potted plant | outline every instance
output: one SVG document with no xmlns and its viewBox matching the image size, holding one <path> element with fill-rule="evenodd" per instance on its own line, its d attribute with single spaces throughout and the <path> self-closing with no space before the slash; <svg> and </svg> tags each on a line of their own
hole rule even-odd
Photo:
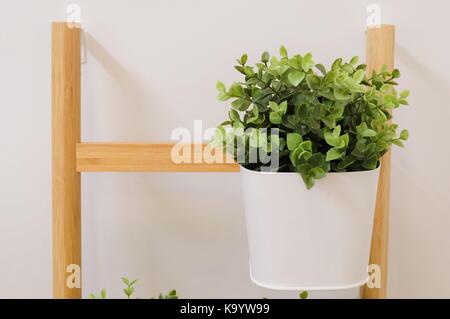
<svg viewBox="0 0 450 319">
<path fill-rule="evenodd" d="M 232 99 L 229 119 L 218 127 L 211 143 L 215 148 L 225 148 L 241 166 L 250 259 L 250 273 L 253 281 L 262 286 L 275 289 L 344 289 L 363 285 L 368 279 L 367 269 L 380 158 L 392 144 L 401 146 L 408 137 L 408 131 L 404 130 L 397 134 L 397 125 L 390 122 L 393 109 L 407 104 L 408 91 L 397 92 L 394 87 L 400 75 L 398 69 L 390 72 L 385 68 L 366 77 L 366 66 L 358 63 L 358 57 L 353 57 L 348 63 L 337 58 L 328 70 L 322 65 L 314 62 L 311 54 L 289 56 L 285 48 L 280 47 L 280 57 L 270 57 L 266 51 L 255 66 L 248 65 L 245 53 L 234 68 L 243 75 L 243 80 L 232 84 L 228 89 L 222 82 L 218 82 L 219 99 L 223 101 Z"/>
</svg>

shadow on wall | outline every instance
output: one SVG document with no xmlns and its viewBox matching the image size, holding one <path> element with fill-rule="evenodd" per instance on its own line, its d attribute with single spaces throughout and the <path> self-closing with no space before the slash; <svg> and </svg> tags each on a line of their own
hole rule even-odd
<svg viewBox="0 0 450 319">
<path fill-rule="evenodd" d="M 405 65 L 405 69 L 414 70 L 414 74 L 415 78 L 422 82 L 424 91 L 430 92 L 432 94 L 420 94 L 420 92 L 412 92 L 413 104 L 414 109 L 408 110 L 404 114 L 414 126 L 410 127 L 411 135 L 415 143 L 407 143 L 405 153 L 399 153 L 398 157 L 402 162 L 402 167 L 399 168 L 399 172 L 402 172 L 402 177 L 421 188 L 421 194 L 430 193 L 430 199 L 438 203 L 450 202 L 450 198 L 446 196 L 441 192 L 433 192 L 432 187 L 435 183 L 429 171 L 425 172 L 415 170 L 414 176 L 411 175 L 412 167 L 407 167 L 409 165 L 405 159 L 409 156 L 408 149 L 415 149 L 416 152 L 420 148 L 427 153 L 433 158 L 439 159 L 446 158 L 445 154 L 439 154 L 447 149 L 434 146 L 429 148 L 430 138 L 437 137 L 433 143 L 439 143 L 439 138 L 443 138 L 448 135 L 447 125 L 439 125 L 439 120 L 446 123 L 450 115 L 450 108 L 443 106 L 444 101 L 450 101 L 450 86 L 445 84 L 449 81 L 431 69 L 401 46 L 396 47 L 398 59 Z M 414 118 L 425 119 L 417 121 L 412 123 Z M 437 174 L 435 177 L 441 176 L 439 171 L 433 171 Z M 435 112 L 429 110 L 434 107 L 437 108 Z M 423 172 L 423 176 L 419 175 Z"/>
<path fill-rule="evenodd" d="M 236 176 L 220 176 L 221 183 L 212 188 L 219 176 L 210 174 L 195 175 L 187 174 L 105 174 L 90 174 L 85 179 L 86 186 L 83 190 L 84 231 L 87 235 L 83 244 L 86 257 L 90 262 L 84 271 L 86 282 L 93 287 L 100 287 L 110 282 L 101 266 L 108 260 L 115 260 L 115 256 L 101 249 L 106 245 L 105 238 L 109 239 L 108 246 L 115 247 L 121 258 L 108 270 L 120 276 L 124 274 L 134 274 L 144 282 L 165 286 L 169 285 L 188 293 L 196 286 L 195 282 L 210 276 L 214 286 L 209 289 L 221 289 L 231 295 L 228 276 L 239 274 L 238 282 L 242 280 L 249 282 L 242 208 L 227 214 L 226 206 L 229 196 L 234 199 L 240 195 L 238 188 L 228 189 L 227 185 L 236 184 Z M 141 140 L 147 138 L 152 121 L 170 122 L 169 119 L 161 119 L 156 103 L 151 103 L 147 87 L 122 63 L 117 60 L 98 40 L 86 32 L 85 37 L 89 60 L 93 58 L 109 77 L 104 83 L 95 83 L 94 87 L 104 87 L 107 97 L 112 103 L 97 109 L 86 104 L 84 117 L 92 136 L 106 136 L 112 124 L 114 134 L 122 134 L 126 139 Z M 193 272 L 188 276 L 178 270 L 180 259 L 189 265 L 185 267 Z M 108 198 L 108 194 L 117 194 L 108 200 L 115 210 L 108 210 L 104 200 L 97 198 Z M 96 91 L 88 89 L 89 101 L 96 101 Z M 224 251 L 220 257 L 210 258 L 216 250 Z M 259 291 L 253 285 L 249 284 L 248 291 Z M 94 72 L 95 64 L 85 70 Z M 216 279 L 216 271 L 225 275 Z M 99 229 L 103 229 L 102 235 L 95 232 Z M 89 76 L 84 79 L 89 87 Z M 237 202 L 236 206 L 241 207 L 243 203 Z M 197 200 L 198 196 L 202 196 L 202 201 Z M 95 189 L 94 184 L 101 190 Z"/>
<path fill-rule="evenodd" d="M 429 68 L 429 64 L 423 63 L 401 45 L 396 45 L 396 53 L 397 59 L 401 61 L 406 67 L 405 69 L 414 70 L 414 74 L 420 75 L 420 79 L 433 93 L 433 95 L 442 95 L 442 97 L 438 100 L 443 101 L 450 101 L 450 86 L 446 85 L 446 79 L 436 72 Z M 442 115 L 442 111 L 446 112 L 445 116 L 450 116 L 450 108 L 439 109 L 440 115 Z M 427 106 L 428 101 L 423 101 L 427 103 L 419 105 Z"/>
<path fill-rule="evenodd" d="M 448 296 L 448 280 L 442 274 L 448 271 L 442 268 L 449 263 L 443 260 L 450 260 L 450 252 L 446 249 L 435 249 L 435 247 L 448 247 L 450 240 L 447 232 L 437 231 L 444 224 L 450 224 L 450 198 L 442 191 L 443 181 L 450 178 L 449 172 L 445 168 L 449 152 L 446 147 L 442 147 L 447 141 L 447 120 L 450 116 L 450 109 L 444 105 L 446 101 L 450 101 L 450 88 L 447 84 L 448 80 L 417 58 L 403 47 L 397 46 L 397 56 L 404 66 L 404 70 L 412 70 L 409 79 L 416 82 L 415 87 L 423 87 L 423 92 L 412 92 L 412 109 L 402 114 L 406 123 L 410 122 L 411 141 L 407 143 L 404 152 L 394 152 L 392 187 L 391 237 L 392 236 L 389 280 L 392 284 L 390 294 L 407 298 L 432 298 L 438 296 Z M 396 198 L 410 199 L 406 201 L 397 201 Z M 404 291 L 410 291 L 410 295 L 405 295 Z M 435 113 L 430 110 L 434 107 Z"/>
<path fill-rule="evenodd" d="M 410 182 L 408 185 L 416 184 L 419 189 L 421 189 L 421 194 L 429 194 L 430 200 L 437 203 L 441 203 L 450 202 L 450 198 L 446 196 L 441 192 L 433 192 L 433 186 L 435 183 L 429 169 L 433 167 L 432 173 L 437 174 L 433 177 L 441 177 L 441 172 L 437 170 L 437 167 L 421 166 L 428 171 L 414 169 L 414 175 L 410 174 L 413 168 L 408 166 L 408 161 L 405 159 L 410 156 L 408 148 L 423 155 L 426 147 L 426 153 L 431 156 L 428 160 L 432 158 L 438 159 L 447 158 L 446 154 L 439 152 L 445 152 L 447 148 L 443 148 L 436 146 L 429 148 L 430 138 L 437 138 L 432 142 L 439 146 L 441 137 L 446 142 L 447 130 L 447 125 L 439 125 L 439 120 L 446 123 L 450 115 L 450 108 L 443 106 L 444 101 L 450 101 L 450 86 L 446 85 L 447 80 L 427 66 L 426 64 L 422 63 L 409 52 L 401 46 L 397 46 L 397 53 L 398 58 L 406 66 L 405 69 L 414 70 L 417 79 L 423 82 L 423 90 L 433 94 L 422 94 L 412 92 L 413 102 L 412 109 L 404 114 L 413 125 L 415 126 L 410 128 L 412 138 L 415 143 L 407 143 L 405 152 L 399 153 L 398 157 L 402 163 L 398 172 L 402 174 L 402 178 Z M 434 107 L 440 107 L 434 113 L 429 110 Z M 414 118 L 426 119 L 428 120 L 421 120 L 412 123 Z M 419 158 L 415 158 L 416 161 L 424 157 Z M 422 148 L 422 153 L 418 150 Z"/>
<path fill-rule="evenodd" d="M 108 99 L 111 101 L 108 106 L 108 114 L 103 114 L 100 118 L 107 116 L 109 122 L 120 124 L 115 126 L 114 131 L 136 140 L 141 140 L 148 135 L 148 129 L 152 124 L 152 119 L 158 119 L 158 117 L 153 111 L 157 111 L 157 108 L 153 107 L 155 103 L 150 102 L 148 89 L 144 89 L 144 87 L 134 75 L 129 71 L 113 56 L 109 53 L 107 49 L 89 33 L 84 34 L 87 50 L 90 56 L 86 58 L 94 58 L 103 68 L 111 78 L 113 80 L 104 84 L 107 85 Z M 96 121 L 95 125 L 89 126 L 95 129 L 103 121 Z M 126 107 L 126 113 L 122 110 Z M 100 107 L 99 110 L 105 110 Z M 86 78 L 87 82 L 90 80 Z M 94 122 L 96 117 L 94 116 Z"/>
<path fill-rule="evenodd" d="M 83 124 L 86 134 L 85 138 L 92 141 L 92 136 L 99 137 L 104 140 L 117 140 L 139 140 L 145 139 L 152 118 L 157 118 L 152 112 L 148 91 L 141 85 L 136 77 L 125 67 L 96 39 L 89 32 L 84 32 L 84 38 L 88 56 L 86 57 L 88 64 L 84 71 L 86 75 L 83 79 L 87 88 L 85 92 L 89 96 L 83 101 L 89 101 L 95 105 L 83 105 Z M 102 264 L 100 259 L 103 239 L 94 234 L 96 229 L 113 225 L 104 215 L 105 203 L 90 194 L 98 194 L 91 186 L 106 183 L 105 187 L 110 194 L 121 194 L 117 200 L 117 204 L 120 208 L 120 214 L 112 217 L 117 219 L 119 225 L 123 225 L 125 229 L 133 229 L 133 218 L 137 213 L 131 214 L 131 209 L 139 213 L 149 211 L 149 207 L 159 209 L 158 203 L 163 206 L 156 198 L 153 192 L 157 189 L 157 183 L 151 180 L 147 180 L 140 175 L 122 176 L 114 178 L 110 176 L 97 176 L 100 174 L 89 174 L 85 179 L 83 210 L 87 212 L 82 219 L 88 235 L 86 242 L 91 244 L 83 250 L 87 255 L 86 259 L 93 262 L 89 263 L 90 269 L 85 269 L 86 279 L 99 286 L 108 282 L 110 278 L 103 277 L 103 270 L 98 266 Z M 89 72 L 96 72 L 96 64 L 106 73 L 103 83 L 90 84 Z M 139 209 L 127 203 L 127 197 L 133 199 L 133 190 L 147 190 L 147 196 L 141 196 L 138 205 Z M 125 236 L 119 229 L 112 229 L 116 237 L 120 238 L 125 242 L 133 237 L 134 232 L 126 232 Z M 128 254 L 127 250 L 123 247 L 123 258 L 132 260 Z M 123 267 L 132 273 L 134 268 L 130 265 Z M 106 102 L 106 105 L 96 105 L 99 101 Z M 94 58 L 97 63 L 88 63 Z M 93 178 L 97 179 L 97 183 L 92 183 Z M 162 272 L 161 268 L 154 271 Z M 101 100 L 95 95 L 101 95 Z M 135 255 L 134 260 L 139 260 Z M 109 198 L 105 193 L 104 197 Z M 126 204 L 121 204 L 123 200 Z"/>
</svg>

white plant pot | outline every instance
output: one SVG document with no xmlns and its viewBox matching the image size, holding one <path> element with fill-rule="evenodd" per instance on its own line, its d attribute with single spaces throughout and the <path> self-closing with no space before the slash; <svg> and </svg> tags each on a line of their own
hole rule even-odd
<svg viewBox="0 0 450 319">
<path fill-rule="evenodd" d="M 329 173 L 322 179 L 317 181 L 312 189 L 307 190 L 299 174 L 295 173 L 272 173 L 251 171 L 241 167 L 250 259 L 250 275 L 253 282 L 266 288 L 284 290 L 325 290 L 346 289 L 361 286 L 367 282 L 368 278 L 367 268 L 368 264 L 379 169 L 368 171 L 336 173 Z"/>
</svg>

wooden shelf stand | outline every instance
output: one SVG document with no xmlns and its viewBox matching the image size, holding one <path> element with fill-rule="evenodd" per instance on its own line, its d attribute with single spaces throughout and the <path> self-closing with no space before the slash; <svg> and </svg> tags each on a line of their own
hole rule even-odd
<svg viewBox="0 0 450 319">
<path fill-rule="evenodd" d="M 197 155 L 204 160 L 199 163 L 174 163 L 171 158 L 173 144 L 151 143 L 107 142 L 98 143 L 81 142 L 80 90 L 81 86 L 80 37 L 81 27 L 73 27 L 64 22 L 53 22 L 52 27 L 52 208 L 53 274 L 53 298 L 82 298 L 81 285 L 77 285 L 76 274 L 77 268 L 81 273 L 81 173 L 94 172 L 239 172 L 239 166 L 228 159 L 223 163 L 213 163 L 204 155 L 208 145 L 189 145 L 192 151 L 192 157 Z M 389 203 L 390 158 L 389 152 L 382 160 L 377 197 L 370 262 L 380 265 L 382 272 L 381 287 L 369 289 L 365 286 L 361 290 L 361 297 L 366 298 L 386 298 L 387 284 L 387 250 Z M 383 25 L 377 28 L 369 28 L 366 33 L 367 41 L 366 56 L 369 72 L 374 69 L 379 69 L 384 63 L 392 70 L 394 61 L 394 26 Z"/>
</svg>

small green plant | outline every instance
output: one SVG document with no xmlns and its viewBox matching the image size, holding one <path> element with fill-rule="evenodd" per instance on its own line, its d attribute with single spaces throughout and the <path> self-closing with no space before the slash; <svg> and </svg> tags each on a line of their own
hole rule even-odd
<svg viewBox="0 0 450 319">
<path fill-rule="evenodd" d="M 121 279 L 122 281 L 126 286 L 123 290 L 123 291 L 127 297 L 127 299 L 131 299 L 131 297 L 135 289 L 134 287 L 135 283 L 136 285 L 137 279 L 131 281 L 127 278 L 126 277 L 122 277 Z"/>
<path fill-rule="evenodd" d="M 302 299 L 306 299 L 310 296 L 309 295 L 308 291 L 301 291 L 303 292 L 299 293 L 299 298 Z"/>
<path fill-rule="evenodd" d="M 159 294 L 158 298 L 157 299 L 178 299 L 178 297 L 176 291 L 177 290 L 171 290 L 168 294 L 164 295 L 163 294 Z M 153 298 L 149 298 L 152 299 L 156 299 L 156 298 L 151 297 Z"/>
<path fill-rule="evenodd" d="M 104 289 L 102 289 L 99 295 L 99 297 L 95 296 L 92 292 L 89 296 L 89 299 L 106 299 L 106 290 Z"/>
<path fill-rule="evenodd" d="M 280 47 L 280 57 L 270 57 L 268 52 L 263 53 L 260 61 L 253 66 L 247 63 L 248 58 L 245 53 L 237 62 L 235 69 L 243 75 L 243 80 L 232 84 L 228 89 L 222 82 L 217 82 L 220 100 L 225 101 L 232 99 L 229 119 L 218 126 L 212 142 L 213 147 L 224 148 L 233 155 L 236 161 L 251 170 L 264 170 L 268 164 L 261 159 L 275 154 L 279 157 L 278 165 L 271 169 L 280 172 L 296 172 L 300 173 L 308 189 L 313 187 L 315 180 L 322 178 L 329 172 L 357 171 L 374 169 L 378 166 L 380 157 L 388 150 L 391 143 L 401 147 L 408 136 L 408 131 L 404 130 L 397 134 L 398 125 L 390 122 L 392 110 L 402 105 L 407 105 L 408 90 L 396 93 L 396 79 L 400 77 L 399 70 L 388 71 L 385 65 L 379 72 L 372 72 L 370 77 L 365 76 L 366 65 L 358 63 L 358 56 L 347 62 L 340 58 L 334 61 L 328 71 L 323 64 L 315 64 L 311 54 L 288 56 L 286 48 Z M 251 159 L 251 153 L 259 155 L 256 161 Z"/>
<path fill-rule="evenodd" d="M 121 279 L 124 284 L 125 284 L 125 288 L 123 290 L 124 293 L 127 298 L 127 299 L 131 299 L 132 296 L 135 290 L 135 285 L 138 281 L 137 279 L 133 280 L 130 280 L 126 277 L 122 277 Z M 177 293 L 176 290 L 172 290 L 167 294 L 162 294 L 160 293 L 157 298 L 153 297 L 149 298 L 152 299 L 178 299 Z M 106 299 L 106 290 L 102 289 L 98 297 L 92 293 L 89 295 L 89 299 Z"/>
<path fill-rule="evenodd" d="M 123 290 L 124 293 L 127 298 L 127 299 L 131 299 L 132 296 L 134 292 L 134 286 L 138 281 L 137 279 L 133 280 L 130 281 L 127 277 L 122 277 L 121 279 L 124 284 L 125 284 L 125 288 Z M 166 294 L 162 294 L 160 293 L 157 298 L 153 297 L 148 298 L 151 299 L 178 299 L 178 298 L 176 290 L 171 290 Z M 89 295 L 89 299 L 106 299 L 107 294 L 105 289 L 102 289 L 98 297 L 92 293 Z M 303 291 L 299 293 L 299 298 L 302 299 L 307 299 L 308 297 L 308 293 L 307 291 Z M 262 299 L 266 299 L 268 298 L 264 298 Z"/>
</svg>

